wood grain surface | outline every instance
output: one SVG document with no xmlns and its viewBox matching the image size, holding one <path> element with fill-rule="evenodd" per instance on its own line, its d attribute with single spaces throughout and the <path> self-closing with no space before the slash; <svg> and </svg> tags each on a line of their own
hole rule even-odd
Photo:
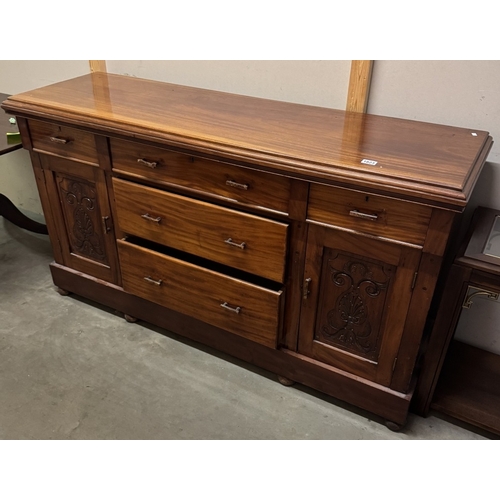
<svg viewBox="0 0 500 500">
<path fill-rule="evenodd" d="M 24 114 L 86 126 L 111 134 L 118 126 L 124 135 L 177 146 L 248 162 L 301 178 L 367 186 L 402 196 L 443 205 L 461 210 L 466 204 L 483 163 L 478 158 L 491 147 L 491 137 L 484 131 L 330 109 L 256 98 L 104 73 L 93 73 L 11 97 L 1 106 L 12 114 Z M 349 124 L 353 114 L 359 124 L 354 130 Z"/>
<path fill-rule="evenodd" d="M 28 124 L 34 151 L 44 153 L 53 154 L 77 161 L 81 161 L 90 165 L 98 166 L 98 158 L 95 141 L 95 137 L 93 134 L 71 127 L 62 126 L 52 123 L 34 120 L 29 120 Z"/>
<path fill-rule="evenodd" d="M 125 233 L 137 236 L 273 280 L 280 282 L 284 282 L 285 263 L 288 225 L 182 196 L 118 179 L 113 180 L 119 226 Z"/>
<path fill-rule="evenodd" d="M 270 347 L 276 347 L 280 317 L 280 304 L 282 292 L 265 288 L 144 248 L 119 240 L 118 247 L 122 270 L 123 284 L 125 291 L 182 313 L 196 317 L 205 322 Z"/>
<path fill-rule="evenodd" d="M 310 189 L 308 209 L 308 219 L 356 231 L 367 233 L 394 240 L 420 245 L 424 243 L 432 211 L 430 207 L 408 202 L 335 187 L 313 184 Z"/>
<path fill-rule="evenodd" d="M 120 175 L 124 175 L 135 180 L 153 182 L 166 187 L 183 187 L 195 193 L 200 193 L 254 207 L 287 214 L 290 195 L 290 179 L 277 175 L 273 175 L 212 160 L 181 153 L 140 143 L 110 138 L 110 145 L 114 172 Z"/>
</svg>

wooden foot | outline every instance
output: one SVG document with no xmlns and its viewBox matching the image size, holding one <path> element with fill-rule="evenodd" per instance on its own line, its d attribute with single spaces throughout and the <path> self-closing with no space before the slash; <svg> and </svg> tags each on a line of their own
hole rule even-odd
<svg viewBox="0 0 500 500">
<path fill-rule="evenodd" d="M 71 293 L 70 292 L 61 288 L 57 287 L 56 291 L 61 295 L 63 296 L 67 296 Z"/>
<path fill-rule="evenodd" d="M 124 317 L 126 321 L 130 323 L 134 323 L 137 322 L 137 318 L 129 315 L 128 314 L 124 314 Z"/>
<path fill-rule="evenodd" d="M 385 424 L 388 429 L 394 432 L 398 432 L 403 428 L 403 424 L 398 424 L 394 422 L 390 421 L 386 421 Z"/>
<path fill-rule="evenodd" d="M 278 380 L 282 385 L 287 386 L 291 386 L 295 384 L 295 382 L 287 378 L 282 376 L 278 376 Z"/>
</svg>

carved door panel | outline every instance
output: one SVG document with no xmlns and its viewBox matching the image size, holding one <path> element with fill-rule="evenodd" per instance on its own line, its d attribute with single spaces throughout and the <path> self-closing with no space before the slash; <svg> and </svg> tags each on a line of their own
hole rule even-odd
<svg viewBox="0 0 500 500">
<path fill-rule="evenodd" d="M 388 386 L 391 380 L 412 294 L 412 288 L 420 260 L 421 250 L 312 225 L 308 229 L 308 236 L 299 337 L 299 352 L 313 358 L 369 380 Z"/>
<path fill-rule="evenodd" d="M 119 284 L 119 277 L 116 243 L 106 183 L 105 172 L 101 169 L 64 159 L 40 155 L 50 199 L 59 201 L 59 206 L 51 205 L 51 211 L 56 223 L 63 261 L 65 266 L 106 281 Z"/>
</svg>

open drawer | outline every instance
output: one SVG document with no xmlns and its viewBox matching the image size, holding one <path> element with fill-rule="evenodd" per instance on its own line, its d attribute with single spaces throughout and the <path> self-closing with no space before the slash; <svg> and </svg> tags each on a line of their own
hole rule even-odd
<svg viewBox="0 0 500 500">
<path fill-rule="evenodd" d="M 281 313 L 284 295 L 283 291 L 279 286 L 265 280 L 261 285 L 179 258 L 170 254 L 125 240 L 118 240 L 118 246 L 124 289 L 128 292 L 187 315 L 195 316 L 202 321 L 272 348 L 276 347 L 281 321 Z"/>
</svg>

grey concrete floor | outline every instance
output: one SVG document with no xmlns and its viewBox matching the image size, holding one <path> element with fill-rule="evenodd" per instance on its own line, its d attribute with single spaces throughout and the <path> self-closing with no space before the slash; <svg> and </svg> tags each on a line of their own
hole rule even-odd
<svg viewBox="0 0 500 500">
<path fill-rule="evenodd" d="M 489 438 L 433 415 L 425 419 L 411 414 L 403 431 L 398 433 L 391 432 L 374 416 L 301 386 L 285 387 L 278 383 L 274 375 L 145 323 L 128 324 L 119 313 L 74 296 L 62 297 L 54 290 L 48 266 L 52 259 L 48 237 L 27 232 L 0 218 L 0 439 L 9 440 L 268 440 L 476 440 Z"/>
</svg>

